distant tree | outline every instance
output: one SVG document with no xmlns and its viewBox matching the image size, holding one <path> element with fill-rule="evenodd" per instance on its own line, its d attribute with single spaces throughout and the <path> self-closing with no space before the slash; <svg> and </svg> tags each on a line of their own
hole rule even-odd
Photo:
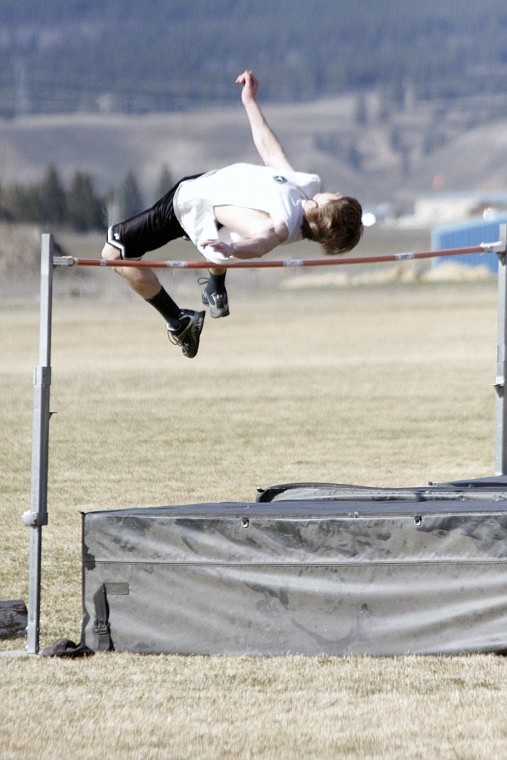
<svg viewBox="0 0 507 760">
<path fill-rule="evenodd" d="M 154 201 L 160 198 L 171 189 L 174 184 L 174 180 L 167 166 L 168 165 L 163 164 L 158 182 L 156 187 Z"/>
<path fill-rule="evenodd" d="M 16 221 L 25 222 L 32 222 L 39 223 L 41 219 L 40 202 L 40 185 L 34 185 L 26 187 L 19 184 L 15 184 L 4 188 L 2 204 L 8 217 Z"/>
<path fill-rule="evenodd" d="M 117 198 L 118 210 L 120 218 L 126 219 L 131 217 L 143 210 L 143 201 L 137 180 L 133 171 L 129 171 L 117 191 Z"/>
<path fill-rule="evenodd" d="M 0 117 L 24 113 L 60 113 L 92 108 L 134 113 L 171 110 L 237 100 L 237 90 L 231 86 L 235 75 L 248 62 L 261 76 L 263 101 L 299 101 L 394 85 L 390 102 L 401 108 L 405 96 L 400 86 L 408 77 L 419 100 L 507 93 L 505 69 L 506 0 L 444 2 L 437 0 L 416 3 L 387 0 L 375 3 L 341 3 L 336 0 L 314 0 L 306 3 L 289 0 L 255 3 L 244 0 L 150 0 L 149 4 L 108 0 L 44 0 L 1 0 L 0 5 L 0 28 L 3 36 L 0 48 Z M 101 53 L 112 27 L 122 22 L 122 46 L 111 57 Z M 68 55 L 68 29 L 72 29 L 72 56 Z M 167 43 L 161 29 L 171 29 L 171 45 Z M 224 28 L 227 33 L 227 56 L 223 52 Z M 65 59 L 65 78 L 57 75 Z"/>
<path fill-rule="evenodd" d="M 13 214 L 8 208 L 5 203 L 5 193 L 4 189 L 2 185 L 0 185 L 0 220 L 5 221 L 13 221 Z"/>
<path fill-rule="evenodd" d="M 54 165 L 50 165 L 47 169 L 43 179 L 39 187 L 40 199 L 40 221 L 47 224 L 52 224 L 59 226 L 63 225 L 66 220 L 67 208 L 66 191 L 61 181 L 57 170 Z"/>
<path fill-rule="evenodd" d="M 81 231 L 86 231 L 94 229 L 98 229 L 104 226 L 104 218 L 103 203 L 101 199 L 95 194 L 91 177 L 88 174 L 77 171 L 73 176 L 69 190 L 67 194 L 67 218 L 70 225 L 75 229 Z"/>
</svg>

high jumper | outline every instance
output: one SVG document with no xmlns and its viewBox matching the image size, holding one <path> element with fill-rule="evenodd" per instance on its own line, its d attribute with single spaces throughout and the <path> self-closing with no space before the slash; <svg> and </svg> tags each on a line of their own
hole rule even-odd
<svg viewBox="0 0 507 760">
<path fill-rule="evenodd" d="M 253 142 L 265 166 L 241 163 L 183 178 L 150 208 L 109 228 L 102 256 L 106 260 L 140 259 L 146 252 L 154 250 L 177 238 L 189 238 L 210 264 L 208 281 L 201 294 L 202 304 L 209 306 L 211 318 L 229 316 L 228 296 L 225 287 L 226 270 L 221 264 L 229 261 L 260 258 L 279 245 L 305 239 L 319 243 L 327 256 L 348 252 L 359 242 L 363 230 L 361 205 L 357 200 L 338 192 L 321 192 L 321 180 L 318 175 L 295 171 L 289 162 L 278 139 L 269 125 L 257 101 L 259 82 L 251 71 L 247 70 L 235 79 L 242 87 L 241 97 L 251 129 Z M 192 359 L 197 353 L 206 312 L 180 308 L 162 286 L 156 274 L 149 268 L 122 267 L 120 263 L 115 269 L 137 293 L 157 309 L 166 322 L 169 339 L 181 348 L 184 356 Z"/>
</svg>

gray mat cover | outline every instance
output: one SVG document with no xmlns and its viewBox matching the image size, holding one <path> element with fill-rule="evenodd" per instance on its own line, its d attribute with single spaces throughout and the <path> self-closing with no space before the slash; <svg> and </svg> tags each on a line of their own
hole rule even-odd
<svg viewBox="0 0 507 760">
<path fill-rule="evenodd" d="M 507 504 L 503 492 L 474 493 L 474 498 L 440 499 L 435 491 L 421 499 L 420 491 L 400 500 L 387 490 L 379 500 L 366 501 L 348 493 L 348 498 L 284 499 L 275 502 L 203 504 L 93 512 L 83 515 L 83 642 L 96 650 L 94 594 L 105 584 L 112 644 L 116 650 L 151 653 L 217 654 L 362 654 L 383 655 L 507 651 Z"/>
</svg>

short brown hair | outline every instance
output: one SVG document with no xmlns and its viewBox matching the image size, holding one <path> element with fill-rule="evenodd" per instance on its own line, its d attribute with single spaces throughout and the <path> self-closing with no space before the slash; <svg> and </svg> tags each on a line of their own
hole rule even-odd
<svg viewBox="0 0 507 760">
<path fill-rule="evenodd" d="M 362 208 L 360 204 L 355 198 L 344 196 L 321 207 L 311 209 L 311 213 L 303 217 L 302 230 L 303 238 L 318 242 L 323 249 L 326 255 L 335 255 L 349 251 L 357 245 L 363 233 Z"/>
</svg>

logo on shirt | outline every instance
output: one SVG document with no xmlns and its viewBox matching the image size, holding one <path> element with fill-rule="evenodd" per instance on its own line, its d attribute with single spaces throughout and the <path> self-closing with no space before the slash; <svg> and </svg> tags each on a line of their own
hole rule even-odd
<svg viewBox="0 0 507 760">
<path fill-rule="evenodd" d="M 287 182 L 287 178 L 281 175 L 274 175 L 273 177 L 274 181 L 278 184 L 283 184 Z"/>
</svg>

